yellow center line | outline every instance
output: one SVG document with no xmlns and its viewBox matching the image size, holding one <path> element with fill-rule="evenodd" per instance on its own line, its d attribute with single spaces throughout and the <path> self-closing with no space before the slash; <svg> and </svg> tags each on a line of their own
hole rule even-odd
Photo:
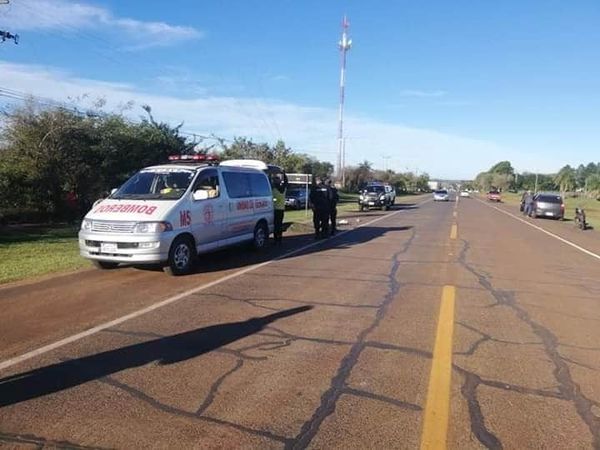
<svg viewBox="0 0 600 450">
<path fill-rule="evenodd" d="M 430 449 L 442 450 L 447 448 L 447 435 L 450 401 L 450 390 L 452 355 L 452 342 L 454 321 L 455 287 L 446 285 L 443 289 L 431 369 L 426 406 L 424 413 L 421 446 L 421 450 Z"/>
<path fill-rule="evenodd" d="M 458 233 L 458 228 L 457 224 L 453 224 L 451 229 L 450 238 L 454 240 L 457 239 Z"/>
</svg>

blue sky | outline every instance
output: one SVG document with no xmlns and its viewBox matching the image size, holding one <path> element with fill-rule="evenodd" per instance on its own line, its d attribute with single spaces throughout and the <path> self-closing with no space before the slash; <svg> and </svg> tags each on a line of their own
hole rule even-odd
<svg viewBox="0 0 600 450">
<path fill-rule="evenodd" d="M 0 27 L 21 35 L 19 46 L 7 41 L 0 46 L 0 88 L 68 102 L 78 97 L 81 103 L 104 97 L 107 110 L 119 110 L 128 100 L 134 103 L 125 113 L 138 118 L 143 103 L 152 104 L 156 117 L 175 124 L 183 121 L 185 131 L 231 138 L 236 134 L 271 143 L 280 137 L 296 149 L 334 162 L 336 149 L 339 60 L 338 44 L 342 14 L 348 14 L 353 45 L 348 57 L 346 109 L 347 160 L 350 164 L 367 159 L 380 169 L 385 161 L 390 169 L 426 171 L 436 177 L 469 178 L 501 159 L 510 159 L 520 171 L 555 171 L 567 163 L 574 165 L 600 160 L 600 26 L 600 3 L 596 1 L 515 1 L 493 2 L 459 1 L 400 2 L 251 0 L 223 1 L 127 1 L 11 0 L 9 5 L 0 5 Z"/>
</svg>

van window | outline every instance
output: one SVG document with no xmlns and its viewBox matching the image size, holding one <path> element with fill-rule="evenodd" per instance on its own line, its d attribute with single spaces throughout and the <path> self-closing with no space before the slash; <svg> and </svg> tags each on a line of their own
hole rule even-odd
<svg viewBox="0 0 600 450">
<path fill-rule="evenodd" d="M 252 192 L 250 182 L 250 178 L 248 173 L 238 172 L 226 172 L 222 172 L 222 173 L 226 188 L 230 198 L 243 198 L 252 196 Z"/>
<path fill-rule="evenodd" d="M 204 169 L 199 175 L 194 185 L 193 192 L 200 190 L 205 190 L 208 194 L 208 198 L 214 198 L 219 197 L 220 193 L 218 172 L 214 169 Z"/>
<path fill-rule="evenodd" d="M 543 203 L 562 204 L 563 202 L 562 197 L 557 195 L 547 195 L 539 194 L 536 198 L 537 202 Z"/>
<path fill-rule="evenodd" d="M 266 176 L 256 173 L 249 174 L 251 187 L 252 196 L 257 197 L 264 197 L 272 195 L 272 191 L 269 183 Z"/>
<path fill-rule="evenodd" d="M 154 168 L 156 169 L 144 169 L 133 176 L 114 193 L 110 198 L 117 199 L 135 199 L 146 200 L 150 199 L 163 200 L 168 200 L 179 199 L 187 190 L 195 174 L 194 170 Z"/>
</svg>

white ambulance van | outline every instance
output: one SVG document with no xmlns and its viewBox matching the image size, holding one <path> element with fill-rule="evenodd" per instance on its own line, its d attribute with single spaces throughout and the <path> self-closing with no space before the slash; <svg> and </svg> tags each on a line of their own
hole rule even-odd
<svg viewBox="0 0 600 450">
<path fill-rule="evenodd" d="M 257 249 L 264 248 L 273 229 L 273 200 L 271 187 L 266 172 L 267 166 L 259 161 L 245 162 L 244 166 L 233 163 L 218 164 L 212 157 L 203 155 L 169 156 L 170 164 L 143 168 L 106 199 L 96 203 L 83 220 L 79 234 L 80 254 L 102 269 L 116 268 L 120 263 L 139 264 L 163 264 L 166 272 L 176 276 L 191 272 L 197 255 L 247 241 Z"/>
</svg>

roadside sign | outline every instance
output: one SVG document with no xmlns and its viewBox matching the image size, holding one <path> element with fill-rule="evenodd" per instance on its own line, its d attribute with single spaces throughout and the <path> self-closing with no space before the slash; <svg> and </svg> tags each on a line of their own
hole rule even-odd
<svg viewBox="0 0 600 450">
<path fill-rule="evenodd" d="M 289 184 L 310 184 L 312 180 L 312 175 L 310 174 L 301 174 L 296 173 L 292 174 L 287 174 Z"/>
<path fill-rule="evenodd" d="M 304 185 L 305 187 L 306 200 L 305 205 L 305 215 L 308 216 L 308 210 L 309 186 L 312 181 L 312 174 L 307 174 L 294 173 L 290 174 L 286 174 L 288 179 L 288 184 L 300 185 Z"/>
</svg>

